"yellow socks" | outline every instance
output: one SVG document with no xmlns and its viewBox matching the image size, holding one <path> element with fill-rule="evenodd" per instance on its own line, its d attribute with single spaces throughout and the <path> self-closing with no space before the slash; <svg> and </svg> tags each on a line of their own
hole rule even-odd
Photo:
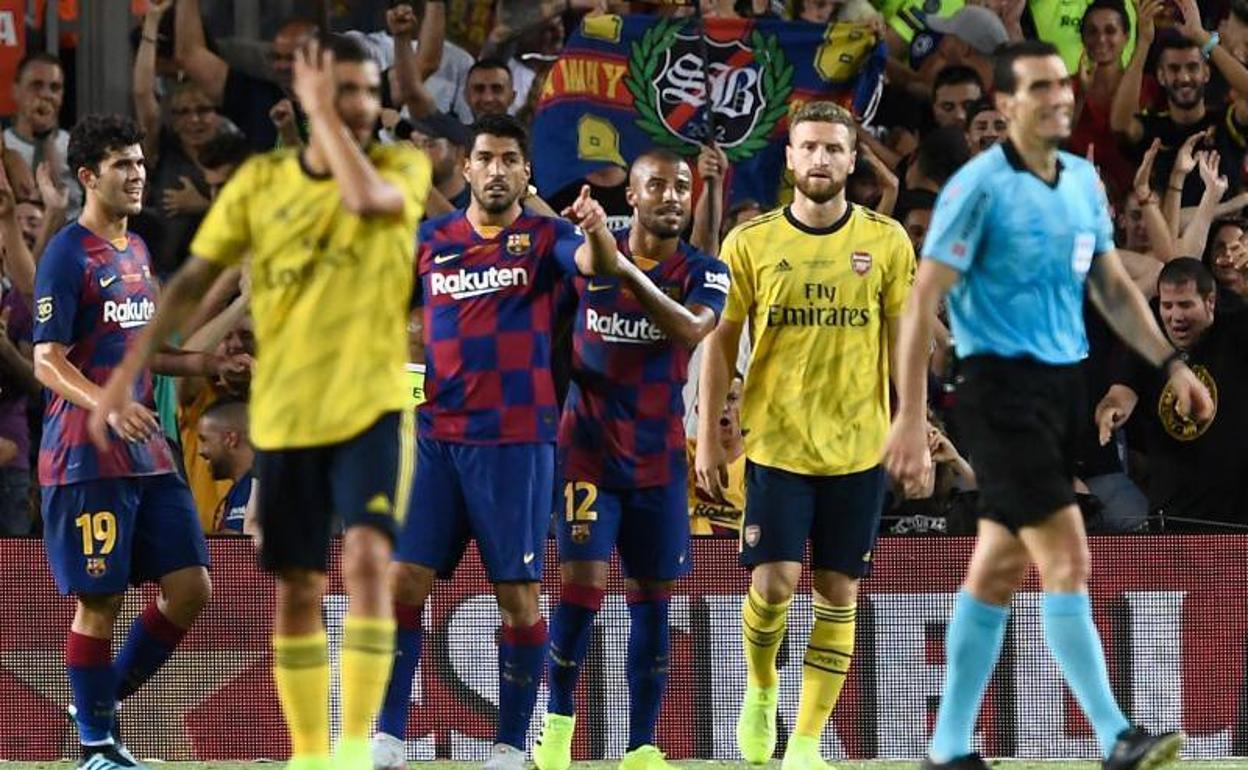
<svg viewBox="0 0 1248 770">
<path fill-rule="evenodd" d="M 742 629 L 749 685 L 762 688 L 773 688 L 777 686 L 776 658 L 786 630 L 788 609 L 791 599 L 779 604 L 768 604 L 752 585 L 742 606 Z"/>
<path fill-rule="evenodd" d="M 813 606 L 814 622 L 803 662 L 803 679 L 795 730 L 795 735 L 819 738 L 828 719 L 838 700 L 848 672 L 853 651 L 856 613 L 855 605 L 836 607 L 816 601 Z"/>
<path fill-rule="evenodd" d="M 326 633 L 322 631 L 313 634 L 293 636 L 273 635 L 272 642 L 274 657 L 274 677 L 282 710 L 288 726 L 292 748 L 292 757 L 329 757 L 329 700 L 330 676 Z"/>
<path fill-rule="evenodd" d="M 368 738 L 372 720 L 377 715 L 384 697 L 393 663 L 396 625 L 393 618 L 358 617 L 349 615 L 345 618 L 341 667 L 342 737 L 344 741 Z"/>
</svg>

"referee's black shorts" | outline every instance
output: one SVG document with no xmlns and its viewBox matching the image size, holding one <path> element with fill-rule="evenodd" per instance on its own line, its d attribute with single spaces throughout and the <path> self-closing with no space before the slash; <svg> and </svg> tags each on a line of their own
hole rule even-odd
<svg viewBox="0 0 1248 770">
<path fill-rule="evenodd" d="M 1051 365 L 1028 359 L 1012 359 L 989 356 L 972 356 L 962 360 L 955 416 L 979 486 L 980 517 L 997 521 L 1015 533 L 1022 527 L 1038 523 L 1076 500 L 1073 488 L 1076 456 L 1083 431 L 1090 429 L 1083 374 L 1080 365 Z"/>
</svg>

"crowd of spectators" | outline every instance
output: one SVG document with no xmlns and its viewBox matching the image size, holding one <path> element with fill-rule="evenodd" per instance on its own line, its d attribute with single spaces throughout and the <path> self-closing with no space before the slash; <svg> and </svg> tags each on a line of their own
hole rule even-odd
<svg viewBox="0 0 1248 770">
<path fill-rule="evenodd" d="M 1086 363 L 1088 429 L 1075 482 L 1091 531 L 1237 531 L 1248 527 L 1248 453 L 1239 451 L 1236 436 L 1248 435 L 1248 221 L 1243 183 L 1248 126 L 1248 0 L 966 0 L 697 0 L 705 17 L 772 16 L 797 24 L 862 23 L 889 47 L 877 108 L 859 130 L 858 165 L 847 186 L 851 201 L 897 218 L 919 253 L 940 188 L 968 160 L 1007 139 L 1008 122 L 993 104 L 991 54 L 1004 41 L 1041 37 L 1057 46 L 1069 67 L 1076 100 L 1068 150 L 1095 161 L 1115 215 L 1118 246 L 1132 279 L 1153 304 L 1164 330 L 1216 396 L 1217 417 L 1201 427 L 1175 416 L 1162 378 L 1125 349 L 1094 311 L 1087 313 L 1091 353 Z M 306 141 L 306 121 L 290 88 L 293 53 L 317 28 L 311 19 L 288 18 L 273 23 L 260 60 L 244 53 L 258 46 L 208 34 L 212 0 L 150 0 L 146 14 L 134 19 L 133 111 L 144 131 L 148 181 L 144 211 L 130 223 L 148 243 L 156 273 L 166 277 L 186 258 L 190 240 L 218 189 L 250 154 Z M 429 153 L 435 178 L 428 209 L 433 215 L 467 205 L 469 192 L 460 171 L 472 120 L 504 111 L 531 122 L 544 80 L 566 38 L 586 14 L 689 13 L 687 6 L 604 0 L 500 1 L 483 39 L 449 34 L 464 25 L 447 14 L 462 3 L 392 0 L 360 4 L 336 30 L 359 39 L 382 67 L 384 111 L 378 141 L 412 143 Z M 253 354 L 245 275 L 231 270 L 209 292 L 180 344 L 210 354 L 212 376 L 159 383 L 159 410 L 168 439 L 177 445 L 207 531 L 237 531 L 251 463 L 244 410 Z M 64 156 L 73 109 L 63 103 L 71 73 L 54 54 L 36 53 L 24 58 L 12 89 L 17 112 L 6 121 L 0 166 L 0 235 L 7 250 L 18 238 L 37 258 L 50 235 L 77 215 L 83 195 Z M 0 316 L 0 535 L 38 532 L 38 487 L 31 482 L 32 447 L 37 447 L 41 396 L 31 370 L 31 301 L 20 276 L 4 276 Z M 883 525 L 888 532 L 965 534 L 974 530 L 974 459 L 961 456 L 950 406 L 957 399 L 958 367 L 947 330 L 941 330 L 931 360 L 931 450 L 941 470 L 931 499 L 891 502 Z M 588 183 L 616 228 L 629 226 L 625 168 L 611 164 L 560 190 L 537 190 L 532 202 L 560 210 Z M 734 514 L 698 500 L 691 484 L 691 506 L 699 535 L 730 531 Z M 732 398 L 721 420 L 724 445 L 741 465 L 741 422 Z M 762 212 L 759 202 L 745 200 L 728 207 L 713 227 L 720 234 Z M 709 148 L 698 160 L 698 174 L 730 179 L 723 154 Z M 1078 25 L 1053 23 L 1059 9 Z"/>
</svg>

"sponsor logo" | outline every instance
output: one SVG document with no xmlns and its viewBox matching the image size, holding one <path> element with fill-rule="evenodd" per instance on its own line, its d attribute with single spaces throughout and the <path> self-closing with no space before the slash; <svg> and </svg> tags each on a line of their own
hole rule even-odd
<svg viewBox="0 0 1248 770">
<path fill-rule="evenodd" d="M 527 565 L 533 562 L 535 558 L 535 552 L 526 552 L 523 557 L 523 564 Z"/>
<path fill-rule="evenodd" d="M 40 323 L 45 323 L 51 319 L 53 315 L 53 298 L 50 296 L 39 297 L 36 303 L 36 321 Z"/>
<path fill-rule="evenodd" d="M 495 266 L 483 271 L 474 273 L 464 269 L 451 273 L 432 273 L 430 277 L 431 295 L 447 295 L 458 300 L 494 293 L 518 286 L 528 286 L 528 274 L 524 268 L 518 267 L 502 268 Z"/>
<path fill-rule="evenodd" d="M 369 500 L 366 505 L 366 512 L 371 514 L 388 515 L 392 512 L 392 506 L 388 497 L 383 493 L 378 493 Z"/>
<path fill-rule="evenodd" d="M 119 276 L 115 275 L 105 276 L 100 278 L 99 281 L 100 288 L 107 288 L 118 280 Z"/>
<path fill-rule="evenodd" d="M 631 317 L 619 313 L 601 314 L 589 307 L 586 311 L 586 328 L 598 334 L 604 340 L 610 342 L 634 344 L 645 344 L 664 341 L 667 337 L 660 328 L 646 317 Z"/>
<path fill-rule="evenodd" d="M 866 252 L 853 252 L 850 259 L 851 267 L 856 274 L 860 276 L 865 275 L 871 268 L 873 260 L 871 254 Z"/>
<path fill-rule="evenodd" d="M 462 253 L 453 253 L 449 254 L 434 255 L 433 262 L 436 264 L 443 264 L 451 261 L 457 259 L 462 256 Z"/>
<path fill-rule="evenodd" d="M 823 307 L 811 305 L 803 307 L 795 307 L 779 305 L 769 305 L 767 316 L 768 326 L 835 327 L 866 327 L 870 320 L 870 311 L 866 308 L 860 308 L 841 306 Z"/>
<path fill-rule="evenodd" d="M 529 233 L 512 233 L 508 235 L 505 245 L 506 252 L 513 256 L 519 256 L 528 252 L 531 247 L 531 237 Z"/>
<path fill-rule="evenodd" d="M 726 294 L 729 292 L 730 282 L 730 276 L 726 273 L 705 273 L 704 288 L 716 290 Z"/>
<path fill-rule="evenodd" d="M 155 303 L 146 298 L 136 301 L 128 297 L 124 302 L 106 301 L 103 306 L 103 323 L 117 323 L 122 329 L 126 329 L 144 326 L 154 317 L 156 310 Z"/>
</svg>

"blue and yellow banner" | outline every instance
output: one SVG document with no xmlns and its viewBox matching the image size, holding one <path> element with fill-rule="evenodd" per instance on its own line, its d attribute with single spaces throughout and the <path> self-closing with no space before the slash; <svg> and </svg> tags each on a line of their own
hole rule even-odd
<svg viewBox="0 0 1248 770">
<path fill-rule="evenodd" d="M 607 164 L 627 166 L 638 154 L 658 145 L 693 158 L 708 138 L 704 74 L 709 72 L 714 137 L 733 165 L 732 200 L 753 199 L 769 206 L 778 200 L 784 167 L 783 148 L 789 110 L 815 99 L 833 100 L 863 115 L 876 97 L 884 67 L 886 49 L 866 26 L 853 24 L 818 25 L 767 19 L 706 19 L 607 15 L 591 18 L 570 38 L 544 83 L 533 127 L 533 169 L 538 188 L 547 196 Z"/>
</svg>

